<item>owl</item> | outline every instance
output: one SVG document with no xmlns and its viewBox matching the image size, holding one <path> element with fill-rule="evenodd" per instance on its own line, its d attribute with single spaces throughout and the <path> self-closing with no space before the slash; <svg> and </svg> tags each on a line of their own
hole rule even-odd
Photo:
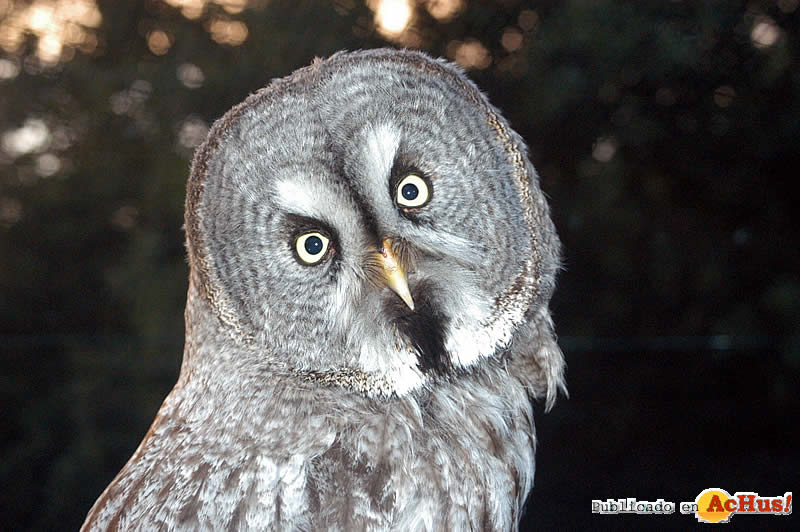
<svg viewBox="0 0 800 532">
<path fill-rule="evenodd" d="M 335 54 L 271 83 L 219 118 L 195 154 L 187 186 L 185 226 L 190 273 L 185 319 L 185 350 L 179 379 L 134 455 L 98 499 L 86 518 L 83 530 L 516 530 L 533 479 L 535 442 L 532 400 L 543 399 L 549 408 L 564 385 L 564 365 L 548 307 L 559 265 L 559 240 L 523 140 L 458 67 L 419 52 L 383 49 Z"/>
</svg>

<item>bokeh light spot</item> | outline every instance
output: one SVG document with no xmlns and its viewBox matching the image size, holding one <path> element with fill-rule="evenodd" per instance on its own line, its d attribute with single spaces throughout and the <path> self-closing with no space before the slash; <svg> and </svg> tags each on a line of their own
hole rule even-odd
<svg viewBox="0 0 800 532">
<path fill-rule="evenodd" d="M 57 173 L 61 168 L 61 161 L 59 157 L 52 153 L 45 153 L 36 158 L 36 173 L 40 176 L 45 177 L 49 177 Z"/>
<path fill-rule="evenodd" d="M 50 133 L 49 129 L 43 120 L 34 118 L 28 118 L 21 128 L 5 132 L 2 137 L 2 146 L 4 151 L 10 155 L 16 156 L 39 151 L 47 147 L 50 139 Z"/>
<path fill-rule="evenodd" d="M 429 14 L 440 22 L 447 22 L 451 20 L 460 13 L 464 6 L 464 0 L 427 0 L 425 3 L 425 7 Z"/>
<path fill-rule="evenodd" d="M 12 2 L 7 0 L 0 3 L 0 48 L 9 53 L 17 52 L 25 39 L 26 35 L 32 35 L 36 37 L 35 57 L 41 61 L 43 67 L 53 66 L 72 57 L 75 49 L 87 50 L 86 43 L 96 43 L 88 48 L 91 53 L 96 47 L 97 36 L 91 31 L 99 27 L 102 21 L 102 16 L 94 0 L 35 0 L 31 2 Z"/>
<path fill-rule="evenodd" d="M 167 33 L 161 30 L 154 30 L 149 33 L 147 37 L 147 43 L 148 47 L 153 54 L 159 56 L 165 55 L 169 50 L 172 44 L 171 40 Z"/>
<path fill-rule="evenodd" d="M 538 27 L 540 20 L 538 15 L 535 11 L 528 9 L 521 11 L 518 17 L 518 23 L 519 27 L 526 31 L 532 31 Z"/>
<path fill-rule="evenodd" d="M 184 86 L 190 89 L 196 89 L 202 86 L 205 80 L 205 77 L 203 72 L 198 66 L 191 63 L 182 63 L 177 70 L 177 77 Z"/>
<path fill-rule="evenodd" d="M 190 115 L 180 124 L 177 138 L 181 147 L 191 150 L 200 144 L 205 138 L 209 130 L 208 124 L 202 119 L 196 116 Z"/>
<path fill-rule="evenodd" d="M 408 0 L 368 0 L 367 3 L 374 13 L 374 22 L 379 32 L 386 37 L 391 38 L 399 36 L 405 31 L 409 24 L 414 11 Z"/>
<path fill-rule="evenodd" d="M 592 157 L 596 160 L 604 163 L 612 160 L 618 148 L 618 143 L 614 137 L 599 137 L 595 143 L 592 153 Z"/>
<path fill-rule="evenodd" d="M 781 35 L 781 29 L 770 17 L 758 17 L 750 33 L 750 38 L 753 45 L 758 48 L 767 48 L 775 44 Z"/>
<path fill-rule="evenodd" d="M 0 59 L 0 80 L 9 80 L 15 78 L 19 73 L 20 69 L 17 63 L 8 59 Z"/>
<path fill-rule="evenodd" d="M 213 40 L 219 44 L 234 46 L 239 46 L 248 38 L 248 29 L 244 22 L 216 18 L 211 20 L 208 26 L 208 30 Z"/>
<path fill-rule="evenodd" d="M 452 58 L 461 66 L 468 69 L 485 69 L 491 64 L 492 58 L 487 48 L 480 42 L 474 39 L 470 39 L 464 42 L 458 41 L 451 41 L 447 47 L 447 53 Z"/>
<path fill-rule="evenodd" d="M 207 2 L 206 0 L 164 0 L 169 4 L 180 9 L 183 16 L 189 19 L 196 19 L 200 17 L 205 10 Z"/>
<path fill-rule="evenodd" d="M 518 29 L 511 27 L 505 29 L 501 38 L 501 43 L 504 49 L 509 52 L 513 52 L 518 50 L 522 47 L 523 41 L 523 35 Z"/>
<path fill-rule="evenodd" d="M 248 0 L 217 0 L 217 3 L 221 5 L 225 11 L 231 14 L 237 14 L 242 12 L 245 8 L 247 6 Z"/>
<path fill-rule="evenodd" d="M 118 229 L 125 231 L 129 231 L 135 227 L 138 220 L 139 212 L 137 208 L 129 205 L 125 205 L 116 210 L 112 215 L 110 221 L 112 225 Z"/>
</svg>

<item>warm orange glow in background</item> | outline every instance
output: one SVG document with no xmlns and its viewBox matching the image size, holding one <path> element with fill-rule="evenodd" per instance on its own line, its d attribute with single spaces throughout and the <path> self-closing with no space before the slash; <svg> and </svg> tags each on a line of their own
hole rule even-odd
<svg viewBox="0 0 800 532">
<path fill-rule="evenodd" d="M 20 53 L 28 36 L 35 40 L 33 52 L 43 68 L 52 67 L 73 57 L 76 52 L 95 53 L 102 42 L 102 16 L 95 0 L 0 0 L 0 49 L 12 57 Z M 456 19 L 465 7 L 465 0 L 364 0 L 364 4 L 372 11 L 374 29 L 384 38 L 399 45 L 414 47 L 424 45 L 424 39 L 414 24 L 419 12 L 425 12 L 439 23 L 446 24 Z M 505 28 L 500 44 L 507 57 L 492 57 L 490 43 L 481 42 L 477 37 L 451 41 L 447 49 L 449 57 L 467 69 L 485 69 L 494 64 L 502 71 L 524 73 L 525 65 L 514 54 L 525 47 L 527 35 L 535 33 L 540 21 L 536 11 L 528 9 L 521 11 L 517 26 Z M 239 46 L 245 43 L 250 33 L 245 21 L 235 19 L 249 8 L 262 7 L 268 0 L 156 0 L 177 10 L 187 19 L 196 20 L 204 19 L 203 26 L 213 40 L 222 45 Z M 750 42 L 757 50 L 773 47 L 785 33 L 775 20 L 767 16 L 758 16 L 748 21 Z M 156 56 L 168 54 L 176 39 L 162 28 L 155 28 L 143 35 L 148 49 Z M 17 62 L 9 59 L 0 59 L 0 80 L 14 78 L 18 72 Z M 778 0 L 781 11 L 790 12 L 797 8 L 797 0 Z M 351 0 L 348 9 L 355 5 Z"/>
<path fill-rule="evenodd" d="M 37 39 L 36 54 L 43 63 L 53 65 L 64 59 L 70 59 L 76 48 L 88 53 L 92 52 L 97 45 L 96 29 L 102 24 L 102 16 L 94 0 L 36 0 L 30 3 L 15 2 L 14 0 L 0 0 L 0 47 L 7 53 L 17 52 L 25 40 L 26 35 L 32 35 Z"/>
<path fill-rule="evenodd" d="M 35 56 L 45 68 L 54 66 L 73 57 L 76 50 L 86 53 L 94 53 L 100 44 L 102 16 L 95 0 L 35 0 L 31 3 L 17 0 L 0 0 L 0 49 L 9 54 L 16 54 L 20 52 L 27 37 L 33 37 L 36 41 Z M 248 38 L 248 29 L 244 22 L 229 18 L 242 13 L 248 7 L 262 5 L 264 0 L 160 0 L 165 4 L 180 10 L 181 15 L 189 19 L 199 19 L 209 13 L 209 7 L 213 4 L 222 8 L 222 15 L 215 15 L 203 25 L 213 40 L 219 44 L 239 46 Z M 154 29 L 145 35 L 147 47 L 156 56 L 165 55 L 174 43 L 174 37 L 162 29 Z M 15 62 L 0 58 L 0 79 L 8 79 L 16 76 L 18 70 L 12 67 Z"/>
</svg>

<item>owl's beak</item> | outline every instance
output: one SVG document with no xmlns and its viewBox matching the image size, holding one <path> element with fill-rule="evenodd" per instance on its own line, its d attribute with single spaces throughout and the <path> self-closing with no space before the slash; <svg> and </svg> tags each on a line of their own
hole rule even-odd
<svg viewBox="0 0 800 532">
<path fill-rule="evenodd" d="M 390 238 L 385 238 L 382 242 L 382 246 L 379 255 L 384 277 L 388 287 L 398 295 L 413 312 L 415 306 L 409 290 L 405 272 L 392 250 L 392 243 Z"/>
</svg>

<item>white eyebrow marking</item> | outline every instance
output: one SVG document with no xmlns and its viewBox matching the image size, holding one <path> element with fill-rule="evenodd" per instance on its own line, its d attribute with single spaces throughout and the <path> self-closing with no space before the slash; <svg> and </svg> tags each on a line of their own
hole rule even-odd
<svg viewBox="0 0 800 532">
<path fill-rule="evenodd" d="M 399 147 L 401 136 L 395 127 L 388 123 L 384 123 L 373 127 L 367 135 L 365 146 L 365 156 L 370 162 L 368 168 L 384 178 L 389 176 L 394 163 L 395 155 Z"/>
<path fill-rule="evenodd" d="M 316 210 L 313 199 L 307 194 L 306 187 L 301 187 L 298 183 L 288 180 L 278 180 L 275 185 L 278 203 L 287 211 L 296 212 L 299 214 L 310 215 Z"/>
</svg>

